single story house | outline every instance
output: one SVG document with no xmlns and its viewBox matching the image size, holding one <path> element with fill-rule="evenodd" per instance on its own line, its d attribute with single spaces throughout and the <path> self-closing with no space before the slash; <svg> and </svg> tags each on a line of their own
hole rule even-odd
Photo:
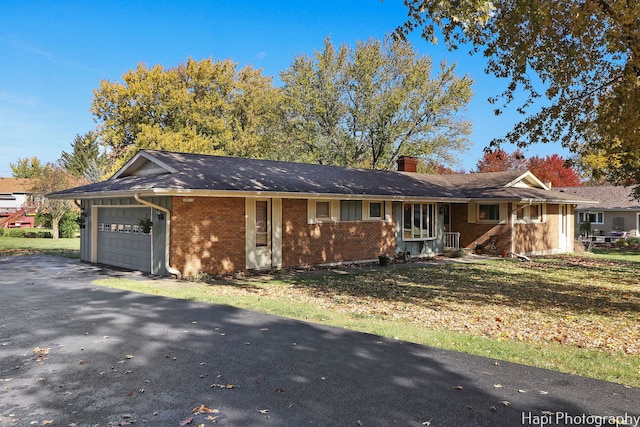
<svg viewBox="0 0 640 427">
<path fill-rule="evenodd" d="M 35 219 L 35 208 L 29 205 L 29 199 L 31 192 L 32 183 L 31 179 L 24 178 L 0 177 L 0 228 L 33 228 Z"/>
<path fill-rule="evenodd" d="M 395 256 L 401 252 L 410 252 L 413 256 L 442 254 L 447 247 L 475 248 L 479 244 L 495 254 L 538 254 L 573 251 L 573 206 L 586 200 L 568 193 L 553 191 L 529 172 L 508 172 L 448 175 L 416 174 L 416 158 L 401 157 L 398 161 L 398 171 L 384 171 L 299 163 L 146 150 L 141 150 L 108 180 L 50 194 L 49 198 L 74 199 L 81 208 L 83 227 L 81 231 L 81 259 L 161 275 L 171 274 L 189 276 L 202 272 L 217 274 L 249 269 L 268 269 L 377 260 L 380 255 Z"/>
<path fill-rule="evenodd" d="M 631 237 L 640 237 L 640 200 L 635 199 L 632 194 L 632 187 L 606 185 L 606 186 L 567 187 L 557 189 L 571 195 L 598 201 L 598 203 L 578 203 L 575 208 L 575 229 L 577 234 L 595 241 L 611 242 L 618 238 Z"/>
</svg>

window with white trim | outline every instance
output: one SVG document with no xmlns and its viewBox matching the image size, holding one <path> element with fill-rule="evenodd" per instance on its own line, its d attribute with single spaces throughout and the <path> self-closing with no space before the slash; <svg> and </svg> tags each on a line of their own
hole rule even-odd
<svg viewBox="0 0 640 427">
<path fill-rule="evenodd" d="M 500 204 L 478 204 L 478 221 L 497 222 L 500 220 Z"/>
<path fill-rule="evenodd" d="M 369 208 L 368 217 L 370 219 L 380 219 L 380 220 L 384 219 L 384 203 L 382 202 L 369 202 L 368 207 Z"/>
<path fill-rule="evenodd" d="M 315 204 L 315 215 L 316 219 L 330 219 L 330 202 L 328 201 L 316 201 Z"/>
<path fill-rule="evenodd" d="M 543 204 L 520 204 L 516 206 L 516 222 L 521 223 L 537 223 L 544 222 L 543 208 Z"/>
<path fill-rule="evenodd" d="M 435 237 L 435 228 L 436 208 L 435 204 L 405 203 L 403 206 L 403 240 L 423 240 Z"/>
<path fill-rule="evenodd" d="M 601 212 L 580 212 L 578 213 L 579 217 L 579 222 L 582 223 L 588 222 L 592 224 L 604 224 L 604 212 L 599 211 Z"/>
<path fill-rule="evenodd" d="M 340 200 L 340 221 L 362 221 L 362 200 Z"/>
</svg>

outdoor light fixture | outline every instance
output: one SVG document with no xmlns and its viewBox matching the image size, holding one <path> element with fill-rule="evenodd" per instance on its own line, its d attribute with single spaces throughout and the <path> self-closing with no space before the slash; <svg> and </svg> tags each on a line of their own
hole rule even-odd
<svg viewBox="0 0 640 427">
<path fill-rule="evenodd" d="M 160 211 L 161 210 L 156 210 L 156 215 L 159 221 L 160 220 L 164 220 L 164 212 Z"/>
</svg>

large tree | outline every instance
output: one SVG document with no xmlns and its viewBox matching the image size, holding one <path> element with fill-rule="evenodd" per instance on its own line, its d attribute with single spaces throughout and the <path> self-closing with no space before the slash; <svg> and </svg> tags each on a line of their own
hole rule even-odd
<svg viewBox="0 0 640 427">
<path fill-rule="evenodd" d="M 579 175 L 573 167 L 569 166 L 565 160 L 557 154 L 552 154 L 544 157 L 536 156 L 530 158 L 527 163 L 530 171 L 543 182 L 550 183 L 552 187 L 561 187 L 578 186 L 582 185 L 582 181 Z"/>
<path fill-rule="evenodd" d="M 518 171 L 523 171 L 527 169 L 527 162 L 522 151 L 518 149 L 512 153 L 509 153 L 504 150 L 499 148 L 491 151 L 485 151 L 482 158 L 478 160 L 476 167 L 477 172 L 481 172 Z"/>
<path fill-rule="evenodd" d="M 576 186 L 583 185 L 579 174 L 567 161 L 557 154 L 548 155 L 544 157 L 536 156 L 527 159 L 519 148 L 510 154 L 503 149 L 496 149 L 494 150 L 485 152 L 483 156 L 477 163 L 477 172 L 524 171 L 529 170 L 538 178 L 545 183 L 549 183 L 554 187 Z"/>
<path fill-rule="evenodd" d="M 44 166 L 38 158 L 34 156 L 35 157 L 19 158 L 14 165 L 14 163 L 10 163 L 11 168 L 13 177 L 18 178 L 33 178 L 39 176 L 42 172 Z"/>
<path fill-rule="evenodd" d="M 354 49 L 344 44 L 336 47 L 328 37 L 322 51 L 296 57 L 290 67 L 281 73 L 284 94 L 283 125 L 290 141 L 289 152 L 302 160 L 330 164 L 381 169 L 392 169 L 399 155 L 417 156 L 449 163 L 455 162 L 455 153 L 464 149 L 471 124 L 461 116 L 472 95 L 471 78 L 456 76 L 454 66 L 441 63 L 435 76 L 430 57 L 418 55 L 408 42 L 390 39 L 359 42 Z"/>
<path fill-rule="evenodd" d="M 492 101 L 503 101 L 496 110 L 498 114 L 511 103 L 522 88 L 528 95 L 517 110 L 528 115 L 503 138 L 522 147 L 535 142 L 559 142 L 581 156 L 594 156 L 605 161 L 592 164 L 592 172 L 617 183 L 632 179 L 640 183 L 640 3 L 636 1 L 586 0 L 474 0 L 452 1 L 428 0 L 405 0 L 408 10 L 408 20 L 394 33 L 401 38 L 420 27 L 425 38 L 433 41 L 440 33 L 451 49 L 470 43 L 474 52 L 482 51 L 488 60 L 487 72 L 509 80 L 506 90 Z M 547 99 L 539 109 L 530 109 L 543 95 Z"/>
<path fill-rule="evenodd" d="M 59 227 L 60 221 L 66 213 L 71 212 L 78 211 L 77 207 L 71 200 L 54 200 L 46 198 L 46 195 L 50 193 L 63 190 L 83 184 L 87 182 L 85 179 L 76 177 L 68 172 L 65 168 L 59 165 L 51 163 L 47 163 L 42 169 L 41 174 L 33 178 L 33 186 L 31 190 L 33 200 L 36 202 L 38 213 L 43 214 L 47 214 L 51 216 L 52 234 L 54 239 L 59 238 Z"/>
<path fill-rule="evenodd" d="M 91 182 L 96 182 L 100 180 L 106 172 L 107 164 L 107 157 L 105 153 L 101 151 L 97 136 L 95 132 L 89 132 L 83 135 L 78 134 L 74 139 L 71 152 L 62 151 L 60 162 L 63 167 L 73 175 L 77 177 L 84 177 Z"/>
<path fill-rule="evenodd" d="M 260 71 L 248 67 L 238 70 L 236 64 L 229 60 L 215 61 L 208 59 L 197 61 L 190 58 L 186 63 L 166 69 L 159 64 L 149 68 L 141 64 L 124 74 L 121 82 L 102 81 L 99 89 L 95 90 L 91 110 L 99 122 L 98 135 L 110 149 L 113 158 L 118 159 L 112 167 L 117 168 L 139 149 L 146 148 L 212 154 L 220 154 L 258 157 L 265 154 L 263 140 L 269 138 L 265 121 L 273 118 L 273 102 L 279 98 L 270 77 L 263 76 Z"/>
</svg>

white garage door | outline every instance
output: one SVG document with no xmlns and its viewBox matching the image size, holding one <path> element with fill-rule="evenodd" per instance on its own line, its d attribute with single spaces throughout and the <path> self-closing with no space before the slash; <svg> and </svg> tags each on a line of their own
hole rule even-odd
<svg viewBox="0 0 640 427">
<path fill-rule="evenodd" d="M 110 207 L 98 209 L 97 256 L 97 262 L 103 264 L 150 273 L 151 269 L 151 234 L 142 232 L 138 225 L 141 218 L 151 218 L 151 208 L 144 208 Z"/>
</svg>

